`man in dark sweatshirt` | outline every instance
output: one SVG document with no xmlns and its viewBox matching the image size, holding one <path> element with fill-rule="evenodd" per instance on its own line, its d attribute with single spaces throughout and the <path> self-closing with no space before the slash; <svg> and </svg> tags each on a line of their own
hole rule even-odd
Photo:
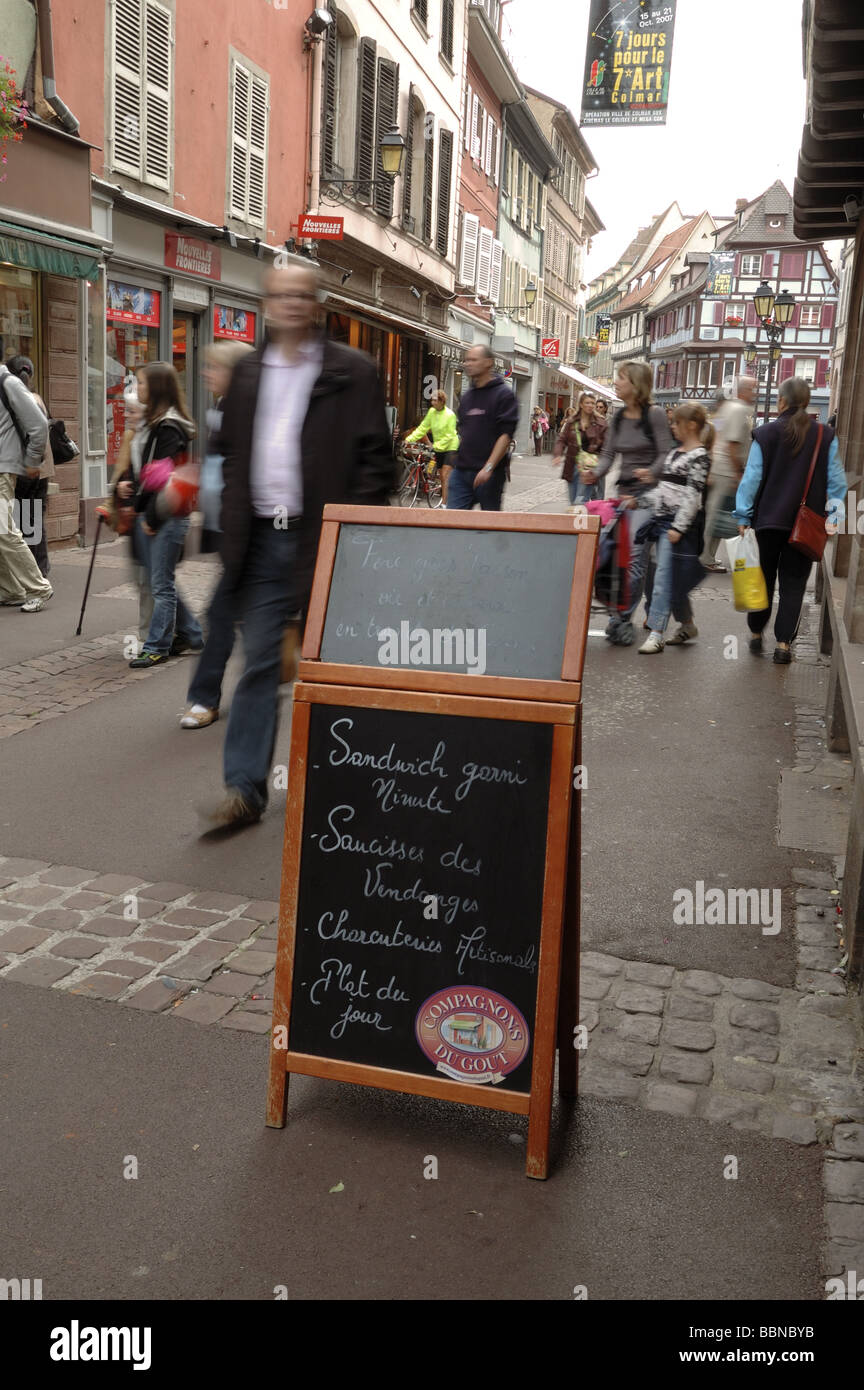
<svg viewBox="0 0 864 1390">
<path fill-rule="evenodd" d="M 459 448 L 449 480 L 447 509 L 471 509 L 478 504 L 482 510 L 500 511 L 509 451 L 519 421 L 519 407 L 515 393 L 494 370 L 494 357 L 488 345 L 475 345 L 467 350 L 462 368 L 472 384 L 462 395 L 458 412 Z"/>
</svg>

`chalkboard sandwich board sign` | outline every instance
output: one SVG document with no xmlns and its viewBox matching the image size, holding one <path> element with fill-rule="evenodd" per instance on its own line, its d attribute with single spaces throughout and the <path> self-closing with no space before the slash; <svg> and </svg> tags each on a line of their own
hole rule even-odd
<svg viewBox="0 0 864 1390">
<path fill-rule="evenodd" d="M 330 505 L 326 507 L 299 672 L 301 679 L 353 685 L 554 701 L 579 701 L 600 521 L 586 514 L 566 515 L 440 511 Z"/>
<path fill-rule="evenodd" d="M 268 1125 L 285 1124 L 288 1073 L 296 1072 L 528 1115 L 527 1174 L 546 1177 L 562 956 L 574 762 L 578 746 L 578 706 L 300 682 L 295 690 L 274 999 Z"/>
</svg>

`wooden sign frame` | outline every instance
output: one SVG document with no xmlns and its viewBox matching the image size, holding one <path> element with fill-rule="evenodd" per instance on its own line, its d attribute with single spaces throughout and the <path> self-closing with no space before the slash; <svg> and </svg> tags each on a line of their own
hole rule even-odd
<svg viewBox="0 0 864 1390">
<path fill-rule="evenodd" d="M 581 698 L 581 685 L 590 619 L 590 607 L 600 519 L 585 513 L 574 515 L 430 510 L 329 504 L 324 509 L 322 530 L 298 673 L 300 679 L 351 686 L 528 700 L 578 702 Z M 457 673 L 401 667 L 363 666 L 322 661 L 320 656 L 341 525 L 345 524 L 453 529 L 570 535 L 594 539 L 577 546 L 560 680 Z"/>
<path fill-rule="evenodd" d="M 288 1077 L 292 1072 L 452 1101 L 528 1116 L 526 1176 L 543 1179 L 547 1176 L 556 1039 L 560 1052 L 560 1094 L 575 1095 L 577 1054 L 574 1049 L 574 1032 L 578 1022 L 578 876 L 568 875 L 568 859 L 578 845 L 578 792 L 573 789 L 573 768 L 580 754 L 581 712 L 577 705 L 484 698 L 300 682 L 295 687 L 283 855 L 267 1114 L 267 1125 L 281 1129 L 286 1124 Z M 509 1091 L 504 1082 L 495 1088 L 302 1053 L 292 1049 L 290 1031 L 311 713 L 312 705 L 390 710 L 553 725 L 536 1000 L 532 1034 L 533 1049 L 530 1091 Z M 278 1030 L 284 1030 L 287 1049 L 277 1047 Z"/>
</svg>

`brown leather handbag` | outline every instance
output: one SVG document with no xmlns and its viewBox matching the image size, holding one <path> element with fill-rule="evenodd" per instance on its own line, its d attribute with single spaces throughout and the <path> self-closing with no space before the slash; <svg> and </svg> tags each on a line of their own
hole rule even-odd
<svg viewBox="0 0 864 1390">
<path fill-rule="evenodd" d="M 815 447 L 801 503 L 788 543 L 813 561 L 821 560 L 827 540 L 826 517 L 820 514 L 807 506 L 807 499 L 821 446 L 824 430 L 823 426 L 819 424 Z"/>
</svg>

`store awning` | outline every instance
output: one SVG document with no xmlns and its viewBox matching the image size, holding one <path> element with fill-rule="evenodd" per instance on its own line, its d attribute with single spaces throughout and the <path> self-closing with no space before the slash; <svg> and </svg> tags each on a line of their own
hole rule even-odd
<svg viewBox="0 0 864 1390">
<path fill-rule="evenodd" d="M 342 307 L 355 314 L 382 324 L 402 328 L 423 339 L 433 338 L 440 343 L 447 343 L 464 348 L 460 341 L 451 337 L 438 328 L 409 319 L 380 306 L 370 305 L 361 301 L 355 301 L 333 291 L 327 291 L 326 307 L 338 309 Z"/>
<path fill-rule="evenodd" d="M 619 399 L 614 390 L 594 380 L 575 369 L 565 365 L 556 364 L 554 370 L 576 381 L 585 389 L 590 390 L 596 394 L 608 400 L 617 402 Z"/>
<path fill-rule="evenodd" d="M 842 240 L 852 234 L 846 209 L 848 204 L 854 222 L 864 180 L 864 127 L 861 114 L 864 107 L 864 19 L 860 0 L 809 0 L 805 12 L 805 52 L 808 56 L 809 120 L 803 129 L 797 176 L 794 185 L 794 234 L 803 241 Z"/>
<path fill-rule="evenodd" d="M 27 232 L 22 236 L 23 228 L 0 220 L 0 262 L 7 262 L 23 268 L 74 278 L 90 279 L 98 277 L 100 262 L 92 247 L 43 232 Z"/>
</svg>

